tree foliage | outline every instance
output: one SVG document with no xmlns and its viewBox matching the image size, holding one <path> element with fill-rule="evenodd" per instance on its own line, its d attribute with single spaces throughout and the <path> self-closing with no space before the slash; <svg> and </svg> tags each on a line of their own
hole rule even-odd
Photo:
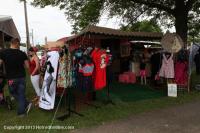
<svg viewBox="0 0 200 133">
<path fill-rule="evenodd" d="M 85 27 L 89 24 L 94 24 L 98 23 L 101 16 L 107 14 L 110 18 L 115 16 L 122 20 L 122 24 L 126 24 L 128 25 L 132 24 L 136 22 L 140 19 L 147 19 L 146 15 L 147 16 L 152 19 L 156 21 L 161 25 L 165 26 L 170 27 L 174 25 L 176 29 L 176 31 L 182 38 L 185 42 L 187 39 L 189 25 L 193 25 L 190 27 L 198 27 L 200 23 L 199 24 L 200 18 L 200 0 L 33 0 L 32 5 L 37 6 L 44 7 L 50 5 L 54 6 L 58 6 L 62 9 L 64 9 L 68 20 L 72 20 L 74 31 L 77 31 Z"/>
<path fill-rule="evenodd" d="M 147 32 L 159 32 L 161 33 L 162 31 L 160 27 L 156 22 L 151 20 L 152 21 L 143 20 L 145 21 L 139 21 L 133 24 L 125 25 L 121 25 L 121 29 L 125 31 L 136 31 L 140 32 L 138 31 Z"/>
</svg>

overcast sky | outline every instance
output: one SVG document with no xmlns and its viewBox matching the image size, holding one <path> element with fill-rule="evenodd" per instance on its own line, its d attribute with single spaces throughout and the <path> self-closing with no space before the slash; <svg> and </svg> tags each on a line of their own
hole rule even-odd
<svg viewBox="0 0 200 133">
<path fill-rule="evenodd" d="M 55 41 L 63 37 L 70 36 L 72 31 L 71 24 L 67 21 L 63 11 L 59 10 L 58 8 L 52 7 L 47 7 L 43 9 L 38 8 L 30 6 L 28 3 L 27 8 L 28 12 L 29 28 L 30 33 L 33 28 L 34 37 L 34 41 L 36 44 L 41 43 L 39 44 L 44 44 L 44 39 L 46 35 L 49 41 Z M 23 42 L 27 41 L 26 40 L 25 22 L 24 17 L 24 12 L 23 3 L 20 3 L 19 0 L 1 0 L 0 9 L 0 15 L 8 15 L 12 17 L 14 21 Z M 103 19 L 100 23 L 99 25 L 108 27 L 117 28 L 118 28 L 118 24 L 117 20 L 113 20 L 109 21 L 107 19 Z"/>
</svg>

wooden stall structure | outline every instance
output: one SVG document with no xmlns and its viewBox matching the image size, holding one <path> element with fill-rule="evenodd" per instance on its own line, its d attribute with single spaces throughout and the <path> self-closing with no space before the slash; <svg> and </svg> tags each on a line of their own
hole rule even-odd
<svg viewBox="0 0 200 133">
<path fill-rule="evenodd" d="M 9 41 L 10 41 L 11 38 L 18 38 L 20 41 L 20 37 L 14 22 L 12 18 L 9 16 L 1 16 L 0 14 L 0 47 L 3 48 L 7 47 L 9 46 L 5 43 Z"/>
<path fill-rule="evenodd" d="M 122 73 L 126 71 L 130 71 L 130 63 L 132 51 L 132 47 L 133 43 L 130 42 L 133 41 L 156 41 L 160 42 L 161 39 L 163 35 L 162 33 L 148 32 L 128 32 L 116 29 L 114 29 L 90 25 L 83 30 L 79 33 L 73 36 L 67 38 L 66 43 L 70 46 L 72 50 L 79 47 L 86 47 L 90 46 L 92 47 L 96 46 L 98 47 L 105 48 L 105 50 L 108 46 L 112 53 L 114 58 L 113 65 L 113 72 L 118 75 L 120 73 Z M 144 48 L 145 42 L 140 45 Z"/>
</svg>

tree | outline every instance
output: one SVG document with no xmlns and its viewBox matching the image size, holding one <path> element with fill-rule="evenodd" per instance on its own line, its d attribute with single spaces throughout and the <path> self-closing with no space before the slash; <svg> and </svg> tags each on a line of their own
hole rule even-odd
<svg viewBox="0 0 200 133">
<path fill-rule="evenodd" d="M 159 26 L 156 22 L 151 20 L 152 21 L 143 20 L 145 21 L 140 21 L 133 24 L 125 25 L 121 25 L 121 28 L 119 29 L 126 31 L 136 31 L 140 32 L 138 31 L 147 32 L 162 32 L 161 28 Z"/>
<path fill-rule="evenodd" d="M 135 22 L 140 18 L 148 16 L 154 19 L 162 25 L 169 26 L 174 25 L 176 29 L 176 33 L 180 35 L 184 42 L 187 43 L 188 30 L 188 26 L 192 23 L 199 25 L 198 22 L 200 19 L 200 0 L 33 0 L 33 5 L 36 6 L 44 7 L 48 5 L 58 6 L 62 9 L 65 9 L 67 18 L 73 22 L 73 26 L 75 31 L 79 30 L 89 24 L 94 24 L 98 23 L 100 18 L 103 14 L 108 13 L 108 16 L 111 17 L 116 16 L 122 19 L 122 23 L 126 23 L 127 24 Z"/>
<path fill-rule="evenodd" d="M 200 21 L 199 19 L 199 23 L 191 23 L 189 26 L 189 30 L 188 35 L 189 33 L 189 40 L 187 41 L 192 42 L 200 42 L 200 23 L 199 25 Z"/>
</svg>

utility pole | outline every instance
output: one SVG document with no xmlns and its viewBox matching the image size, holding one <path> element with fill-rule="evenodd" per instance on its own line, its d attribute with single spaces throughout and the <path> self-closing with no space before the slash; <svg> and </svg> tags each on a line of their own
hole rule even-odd
<svg viewBox="0 0 200 133">
<path fill-rule="evenodd" d="M 34 39 L 33 28 L 32 30 L 32 35 L 31 33 L 32 39 L 32 46 L 34 46 Z"/>
<path fill-rule="evenodd" d="M 30 42 L 29 33 L 28 20 L 27 11 L 26 0 L 24 0 L 24 8 L 25 18 L 26 32 L 26 42 L 27 51 L 28 53 L 28 49 L 30 48 Z"/>
<path fill-rule="evenodd" d="M 45 46 L 47 43 L 47 37 L 45 37 Z"/>
</svg>

